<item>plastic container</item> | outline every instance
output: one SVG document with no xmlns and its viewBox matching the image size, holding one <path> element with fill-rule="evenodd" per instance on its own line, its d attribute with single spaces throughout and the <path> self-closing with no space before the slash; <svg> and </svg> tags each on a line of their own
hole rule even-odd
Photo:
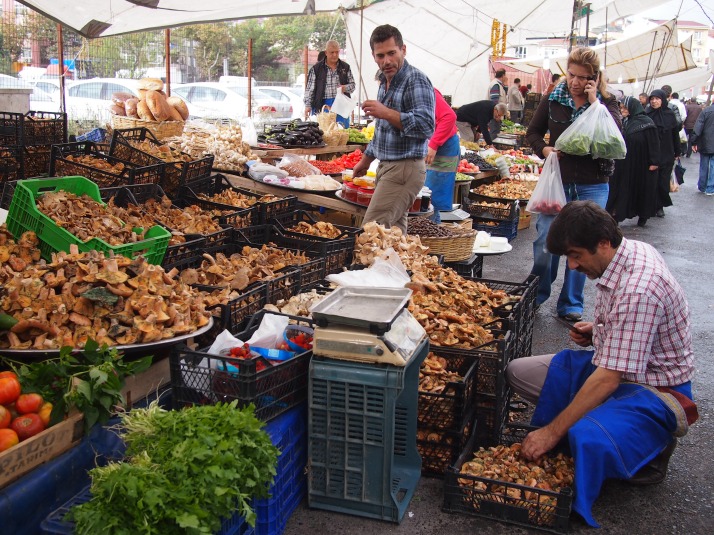
<svg viewBox="0 0 714 535">
<path fill-rule="evenodd" d="M 347 182 L 352 182 L 353 178 L 353 170 L 351 169 L 346 169 L 342 171 L 342 180 L 343 184 Z"/>
<path fill-rule="evenodd" d="M 342 187 L 342 194 L 344 199 L 350 201 L 354 202 L 358 202 L 358 192 L 360 188 L 352 182 L 343 182 Z"/>
<path fill-rule="evenodd" d="M 311 327 L 296 325 L 288 325 L 283 334 L 283 339 L 294 352 L 302 352 L 312 349 L 312 342 L 314 331 Z M 291 340 L 293 338 L 301 333 L 306 335 L 306 342 L 310 347 L 302 347 Z"/>
<path fill-rule="evenodd" d="M 357 177 L 352 180 L 354 184 L 360 187 L 375 188 L 375 179 L 371 177 L 367 176 L 360 176 L 362 177 Z"/>
<path fill-rule="evenodd" d="M 427 188 L 423 188 L 421 195 L 422 195 L 420 209 L 423 213 L 429 211 L 431 203 L 431 190 Z"/>
<path fill-rule="evenodd" d="M 421 212 L 421 209 L 422 197 L 420 192 L 416 197 L 410 210 L 410 212 Z"/>
<path fill-rule="evenodd" d="M 369 205 L 372 199 L 374 192 L 374 188 L 364 187 L 360 187 L 358 191 L 357 200 L 358 203 L 367 206 Z"/>
<path fill-rule="evenodd" d="M 106 254 L 111 252 L 131 258 L 142 254 L 150 264 L 160 264 L 163 258 L 171 236 L 169 231 L 158 225 L 150 228 L 145 235 L 145 239 L 137 242 L 113 246 L 98 238 L 92 238 L 84 242 L 55 223 L 51 218 L 39 211 L 36 205 L 36 199 L 41 193 L 61 190 L 71 192 L 79 195 L 86 194 L 93 199 L 103 204 L 99 189 L 95 183 L 81 176 L 39 179 L 18 181 L 15 187 L 7 219 L 8 230 L 15 236 L 19 236 L 26 231 L 34 231 L 40 240 L 39 247 L 44 258 L 50 261 L 52 252 L 63 251 L 69 252 L 70 245 L 76 244 L 80 252 L 96 250 Z"/>
<path fill-rule="evenodd" d="M 310 364 L 309 383 L 308 464 L 310 468 L 308 483 L 309 507 L 395 522 L 402 520 L 420 478 L 421 460 L 416 447 L 417 395 L 419 368 L 429 349 L 426 340 L 404 367 L 368 364 L 315 357 Z"/>
</svg>

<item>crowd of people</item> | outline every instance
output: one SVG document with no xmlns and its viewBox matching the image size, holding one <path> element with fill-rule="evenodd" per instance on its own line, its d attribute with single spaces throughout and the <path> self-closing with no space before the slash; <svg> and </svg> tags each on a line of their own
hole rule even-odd
<svg viewBox="0 0 714 535">
<path fill-rule="evenodd" d="M 590 510 L 606 478 L 624 479 L 637 486 L 663 482 L 677 440 L 698 417 L 690 383 L 694 375 L 689 309 L 685 295 L 658 252 L 648 244 L 624 238 L 618 223 L 636 216 L 641 227 L 652 217 L 664 217 L 664 209 L 672 204 L 669 191 L 676 159 L 700 153 L 699 191 L 714 196 L 714 106 L 703 110 L 693 100 L 683 104 L 668 85 L 637 97 L 618 97 L 608 89 L 598 53 L 586 47 L 571 50 L 564 75 L 554 74 L 527 127 L 526 142 L 540 158 L 556 155 L 567 203 L 557 214 L 537 214 L 532 271 L 538 278 L 536 308 L 548 301 L 562 257 L 566 258 L 563 284 L 554 309 L 571 326 L 571 341 L 587 349 L 515 359 L 505 372 L 515 392 L 536 404 L 532 423 L 539 428 L 525 437 L 521 453 L 532 460 L 556 448 L 569 449 L 576 463 L 574 508 L 590 525 L 597 526 Z M 510 86 L 505 69 L 496 71 L 484 99 L 452 109 L 425 74 L 406 60 L 406 47 L 399 29 L 385 24 L 374 29 L 369 42 L 378 69 L 378 98 L 362 103 L 364 112 L 375 121 L 375 134 L 353 172 L 355 177 L 364 175 L 373 161 L 378 160 L 375 192 L 363 219 L 406 230 L 408 211 L 425 182 L 432 190 L 436 211 L 451 208 L 455 172 L 460 153 L 459 139 L 492 143 L 504 119 L 522 120 L 525 91 L 517 77 Z M 580 116 L 602 104 L 604 116 L 621 135 L 627 154 L 617 160 L 585 154 L 570 154 L 556 142 Z M 583 321 L 585 279 L 596 280 L 597 291 L 593 321 Z M 339 90 L 349 90 L 347 83 L 338 83 L 340 64 L 326 60 L 324 68 Z M 311 95 L 309 111 L 314 112 L 321 100 Z M 333 93 L 331 88 L 318 94 L 324 101 Z M 310 76 L 321 83 L 326 77 Z"/>
</svg>

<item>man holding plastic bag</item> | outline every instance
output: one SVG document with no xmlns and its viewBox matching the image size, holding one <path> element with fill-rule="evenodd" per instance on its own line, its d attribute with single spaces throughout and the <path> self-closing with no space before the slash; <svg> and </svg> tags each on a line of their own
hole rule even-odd
<svg viewBox="0 0 714 535">
<path fill-rule="evenodd" d="M 575 48 L 568 58 L 565 80 L 556 86 L 547 98 L 542 99 L 529 125 L 526 136 L 529 144 L 539 156 L 551 161 L 539 180 L 541 190 L 556 181 L 555 170 L 559 171 L 564 197 L 548 199 L 549 203 L 538 207 L 531 205 L 527 210 L 539 212 L 536 227 L 538 235 L 534 243 L 534 261 L 532 272 L 540 277 L 536 302 L 538 306 L 550 298 L 551 286 L 557 276 L 560 258 L 547 252 L 546 239 L 550 225 L 559 210 L 557 202 L 577 200 L 592 200 L 604 208 L 608 197 L 608 181 L 614 170 L 613 158 L 623 158 L 625 154 L 624 141 L 620 133 L 621 117 L 617 100 L 608 94 L 598 55 L 589 48 Z M 585 275 L 569 269 L 566 264 L 563 286 L 556 306 L 558 315 L 571 321 L 579 321 L 583 315 Z M 544 135 L 550 131 L 549 145 L 544 140 Z"/>
<path fill-rule="evenodd" d="M 325 59 L 315 64 L 309 71 L 304 97 L 305 109 L 305 117 L 320 113 L 325 105 L 332 106 L 338 94 L 349 98 L 351 93 L 355 91 L 356 85 L 350 67 L 347 63 L 339 59 L 340 46 L 337 41 L 331 40 L 326 43 L 326 55 Z M 349 128 L 349 113 L 342 115 L 338 113 L 337 121 L 345 128 Z"/>
</svg>

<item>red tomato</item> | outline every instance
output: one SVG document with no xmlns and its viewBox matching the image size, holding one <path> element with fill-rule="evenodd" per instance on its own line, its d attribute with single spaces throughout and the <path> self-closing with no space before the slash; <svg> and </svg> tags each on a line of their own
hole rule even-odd
<svg viewBox="0 0 714 535">
<path fill-rule="evenodd" d="M 3 371 L 1 372 L 0 373 L 0 379 L 3 378 L 11 377 L 12 378 L 18 379 L 18 376 L 12 371 Z"/>
<path fill-rule="evenodd" d="M 0 404 L 5 405 L 15 402 L 21 393 L 21 386 L 17 378 L 9 377 L 0 378 Z"/>
<path fill-rule="evenodd" d="M 25 440 L 39 433 L 45 429 L 45 427 L 39 415 L 34 413 L 24 415 L 20 416 L 13 420 L 11 426 L 21 441 Z"/>
<path fill-rule="evenodd" d="M 0 453 L 18 444 L 19 442 L 19 438 L 16 432 L 11 429 L 5 428 L 0 430 Z"/>
<path fill-rule="evenodd" d="M 27 394 L 21 394 L 17 399 L 15 403 L 18 414 L 36 413 L 38 412 L 44 401 L 41 395 L 36 393 L 29 393 Z"/>
<path fill-rule="evenodd" d="M 0 429 L 7 428 L 10 424 L 12 420 L 12 416 L 9 410 L 4 407 L 5 406 L 0 405 Z"/>
<path fill-rule="evenodd" d="M 40 408 L 38 413 L 45 427 L 48 427 L 50 420 L 53 407 L 53 404 L 49 402 L 44 402 Z"/>
</svg>

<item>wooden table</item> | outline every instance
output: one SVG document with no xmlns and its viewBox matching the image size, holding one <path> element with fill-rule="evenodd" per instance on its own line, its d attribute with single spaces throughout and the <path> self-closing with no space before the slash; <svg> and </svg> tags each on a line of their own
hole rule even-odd
<svg viewBox="0 0 714 535">
<path fill-rule="evenodd" d="M 349 145 L 337 146 L 313 147 L 290 148 L 280 149 L 270 149 L 252 148 L 251 151 L 262 159 L 277 159 L 286 154 L 292 154 L 304 156 L 311 156 L 322 157 L 353 152 L 354 150 L 358 149 L 362 150 L 363 145 L 357 145 L 347 144 Z"/>
</svg>

